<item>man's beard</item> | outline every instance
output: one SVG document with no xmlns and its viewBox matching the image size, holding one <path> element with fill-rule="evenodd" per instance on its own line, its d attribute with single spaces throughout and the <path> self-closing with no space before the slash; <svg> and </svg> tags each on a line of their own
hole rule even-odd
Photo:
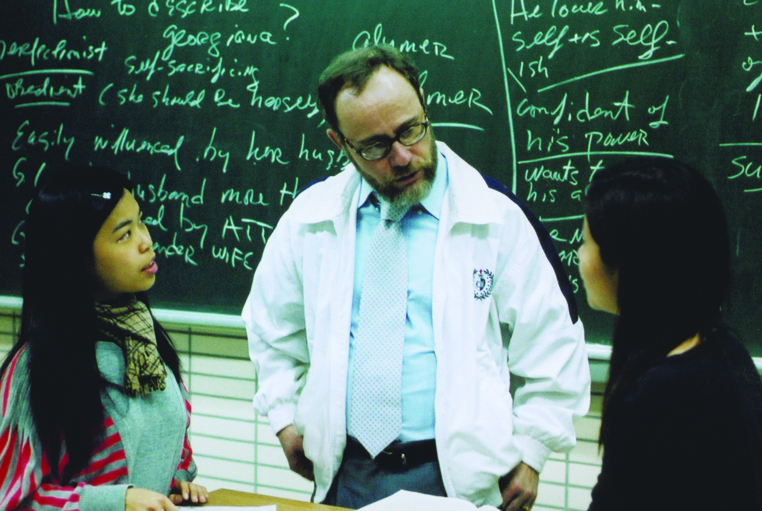
<svg viewBox="0 0 762 511">
<path fill-rule="evenodd" d="M 429 195 L 435 178 L 438 159 L 438 153 L 433 133 L 431 133 L 429 147 L 430 160 L 423 162 L 416 166 L 407 165 L 403 167 L 395 167 L 393 177 L 386 183 L 380 182 L 363 169 L 348 150 L 346 153 L 358 171 L 378 194 L 388 202 L 402 205 L 411 206 L 418 204 Z M 413 185 L 400 189 L 394 185 L 394 179 L 409 174 L 413 171 L 422 171 L 422 178 Z"/>
</svg>

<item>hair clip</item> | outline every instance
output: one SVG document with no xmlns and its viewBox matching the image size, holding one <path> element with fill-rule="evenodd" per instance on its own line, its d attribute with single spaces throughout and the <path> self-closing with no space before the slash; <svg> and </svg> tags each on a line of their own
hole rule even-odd
<svg viewBox="0 0 762 511">
<path fill-rule="evenodd" d="M 101 197 L 104 199 L 109 200 L 111 199 L 111 194 L 110 192 L 106 192 L 102 194 L 99 194 L 93 193 L 92 196 Z"/>
</svg>

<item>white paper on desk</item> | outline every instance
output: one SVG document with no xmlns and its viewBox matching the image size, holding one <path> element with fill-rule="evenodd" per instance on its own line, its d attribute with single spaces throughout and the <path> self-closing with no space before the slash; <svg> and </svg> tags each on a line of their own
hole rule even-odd
<svg viewBox="0 0 762 511">
<path fill-rule="evenodd" d="M 473 511 L 477 510 L 490 511 L 499 511 L 494 506 L 483 506 L 478 508 L 473 504 L 462 499 L 441 497 L 434 496 L 401 490 L 396 493 L 384 499 L 359 509 L 358 511 L 419 511 L 433 509 L 440 511 Z"/>
<path fill-rule="evenodd" d="M 211 506 L 205 505 L 199 508 L 205 511 L 268 511 L 277 511 L 276 505 L 254 506 Z"/>
</svg>

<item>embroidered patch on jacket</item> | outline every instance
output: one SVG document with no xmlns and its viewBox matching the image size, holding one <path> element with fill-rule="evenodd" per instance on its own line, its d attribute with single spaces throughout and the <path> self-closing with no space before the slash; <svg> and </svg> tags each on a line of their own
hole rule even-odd
<svg viewBox="0 0 762 511">
<path fill-rule="evenodd" d="M 474 297 L 478 300 L 483 300 L 489 297 L 491 293 L 493 285 L 493 273 L 488 270 L 474 269 L 473 275 L 474 291 Z"/>
</svg>

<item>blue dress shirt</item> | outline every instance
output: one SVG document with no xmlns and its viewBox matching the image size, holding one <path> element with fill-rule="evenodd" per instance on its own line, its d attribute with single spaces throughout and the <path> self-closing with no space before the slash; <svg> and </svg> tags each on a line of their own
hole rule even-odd
<svg viewBox="0 0 762 511">
<path fill-rule="evenodd" d="M 436 176 L 428 196 L 408 211 L 401 221 L 406 244 L 408 260 L 408 299 L 402 374 L 402 430 L 399 439 L 404 442 L 434 438 L 434 403 L 436 376 L 436 362 L 432 316 L 433 264 L 441 210 L 448 181 L 446 157 L 439 151 Z M 366 257 L 373 234 L 380 219 L 380 212 L 376 201 L 371 199 L 372 188 L 363 178 L 360 188 L 357 217 L 353 299 L 350 339 L 347 400 L 347 417 L 351 405 L 353 366 L 353 359 Z"/>
</svg>

